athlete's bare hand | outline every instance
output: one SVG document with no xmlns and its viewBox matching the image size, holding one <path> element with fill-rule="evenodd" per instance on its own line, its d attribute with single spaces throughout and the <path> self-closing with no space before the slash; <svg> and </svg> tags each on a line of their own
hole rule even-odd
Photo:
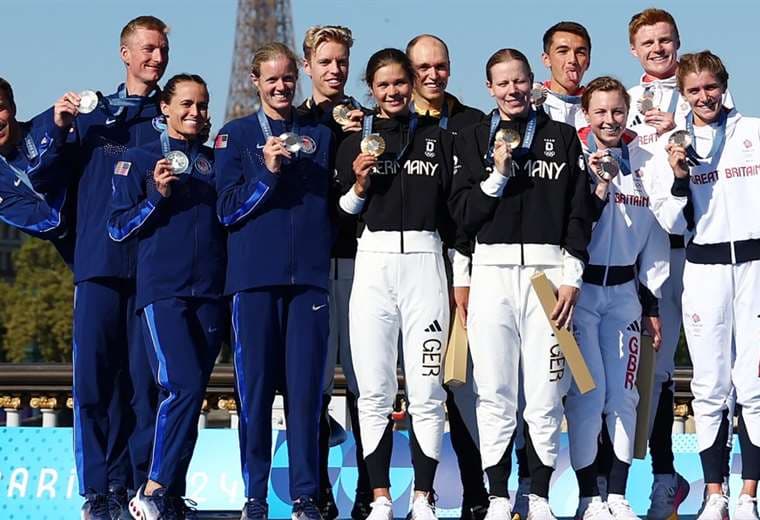
<svg viewBox="0 0 760 520">
<path fill-rule="evenodd" d="M 644 316 L 642 321 L 645 329 L 653 339 L 653 347 L 656 352 L 659 351 L 662 341 L 662 328 L 661 319 L 658 317 L 654 317 Z"/>
<path fill-rule="evenodd" d="M 555 321 L 555 325 L 558 329 L 565 328 L 570 329 L 572 322 L 572 317 L 574 309 L 579 293 L 579 289 L 575 287 L 566 285 L 561 285 L 558 290 L 557 303 L 551 314 L 550 319 Z"/>
<path fill-rule="evenodd" d="M 362 130 L 362 126 L 364 115 L 364 111 L 357 109 L 349 111 L 348 116 L 350 122 L 344 125 L 341 125 L 342 130 L 345 132 L 357 132 Z"/>
<path fill-rule="evenodd" d="M 676 126 L 673 113 L 660 111 L 659 109 L 654 108 L 648 111 L 647 111 L 644 117 L 645 123 L 655 128 L 658 135 L 662 135 L 667 132 L 675 128 Z"/>
<path fill-rule="evenodd" d="M 171 184 L 179 178 L 173 173 L 170 160 L 164 159 L 158 160 L 154 168 L 153 177 L 156 188 L 163 197 L 166 198 L 171 196 Z"/>
<path fill-rule="evenodd" d="M 666 150 L 668 154 L 668 161 L 674 174 L 678 178 L 686 178 L 689 174 L 688 165 L 686 161 L 687 156 L 685 147 L 672 143 L 668 143 L 666 146 Z"/>
<path fill-rule="evenodd" d="M 281 169 L 282 158 L 291 158 L 292 156 L 291 152 L 287 150 L 282 140 L 277 137 L 270 137 L 267 141 L 263 149 L 263 153 L 265 164 L 268 170 L 273 173 L 279 173 Z"/>
<path fill-rule="evenodd" d="M 503 140 L 497 140 L 494 146 L 494 165 L 497 171 L 502 175 L 506 177 L 511 176 L 511 172 L 512 152 L 511 147 L 507 145 Z"/>
<path fill-rule="evenodd" d="M 460 317 L 461 324 L 466 330 L 467 324 L 467 318 L 470 287 L 454 287 L 453 292 L 455 305 Z"/>
<path fill-rule="evenodd" d="M 377 166 L 377 158 L 373 155 L 364 153 L 360 153 L 353 162 L 353 169 L 356 179 L 353 189 L 359 197 L 365 197 L 371 182 L 371 176 L 372 170 Z"/>
<path fill-rule="evenodd" d="M 54 105 L 54 124 L 60 128 L 66 128 L 70 127 L 74 119 L 79 113 L 78 109 L 81 97 L 77 93 L 73 92 L 68 92 L 58 99 Z"/>
</svg>

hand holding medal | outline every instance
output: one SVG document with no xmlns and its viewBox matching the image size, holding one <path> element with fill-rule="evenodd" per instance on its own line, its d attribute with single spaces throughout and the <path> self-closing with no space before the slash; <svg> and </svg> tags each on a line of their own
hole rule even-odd
<svg viewBox="0 0 760 520">
<path fill-rule="evenodd" d="M 60 128 L 67 128 L 72 124 L 74 117 L 80 114 L 87 114 L 93 112 L 97 107 L 99 103 L 99 98 L 96 92 L 89 90 L 85 90 L 77 94 L 74 92 L 68 92 L 61 97 L 54 105 L 54 124 Z"/>
<path fill-rule="evenodd" d="M 671 133 L 666 146 L 666 150 L 668 154 L 668 161 L 676 177 L 681 178 L 686 178 L 689 174 L 689 166 L 687 162 L 687 148 L 692 145 L 692 138 L 688 131 L 682 130 Z"/>
<path fill-rule="evenodd" d="M 266 142 L 262 150 L 266 167 L 271 172 L 276 174 L 280 172 L 283 158 L 289 159 L 292 158 L 294 152 L 297 152 L 296 145 L 290 133 L 285 133 L 278 137 L 269 137 Z"/>
<path fill-rule="evenodd" d="M 512 166 L 511 168 L 512 154 L 513 150 L 520 146 L 521 139 L 520 134 L 516 131 L 512 129 L 501 129 L 496 132 L 494 139 L 494 165 L 496 169 L 500 174 L 508 177 L 513 175 Z"/>
<path fill-rule="evenodd" d="M 359 109 L 349 102 L 336 104 L 332 112 L 333 119 L 339 124 L 344 132 L 351 132 L 360 131 L 362 128 L 362 120 L 365 114 Z"/>
<path fill-rule="evenodd" d="M 360 146 L 361 152 L 356 158 L 353 163 L 353 169 L 356 179 L 353 189 L 356 194 L 361 197 L 365 197 L 370 184 L 370 178 L 371 174 L 377 171 L 377 160 L 385 151 L 386 144 L 384 138 L 379 134 L 375 133 L 371 133 L 362 139 Z"/>
<path fill-rule="evenodd" d="M 172 160 L 169 156 L 173 153 L 186 154 L 176 151 L 174 152 L 169 152 L 166 157 L 156 162 L 153 173 L 153 180 L 157 190 L 165 199 L 171 196 L 171 183 L 178 179 Z M 188 159 L 186 155 L 184 159 Z"/>
</svg>

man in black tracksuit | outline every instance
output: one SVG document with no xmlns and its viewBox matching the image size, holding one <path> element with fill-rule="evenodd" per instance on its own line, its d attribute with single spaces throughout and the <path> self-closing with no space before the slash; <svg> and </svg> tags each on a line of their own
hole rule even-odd
<svg viewBox="0 0 760 520">
<path fill-rule="evenodd" d="M 423 124 L 435 125 L 455 135 L 464 128 L 482 120 L 484 115 L 480 110 L 465 105 L 445 90 L 451 73 L 448 49 L 444 41 L 434 35 L 422 34 L 412 39 L 407 45 L 406 52 L 416 72 L 416 77 L 413 95 L 415 109 Z M 488 506 L 488 496 L 483 479 L 482 463 L 477 443 L 477 427 L 475 419 L 475 395 L 470 376 L 465 384 L 455 388 L 445 386 L 447 397 L 446 403 L 452 446 L 457 456 L 463 493 L 461 512 L 461 520 L 478 520 L 485 516 Z M 452 249 L 446 259 L 447 274 L 457 309 L 464 318 L 466 313 L 470 276 L 468 259 Z"/>
</svg>

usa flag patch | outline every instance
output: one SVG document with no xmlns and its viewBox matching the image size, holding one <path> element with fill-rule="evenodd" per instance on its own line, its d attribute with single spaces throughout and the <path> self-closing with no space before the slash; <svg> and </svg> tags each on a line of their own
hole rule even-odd
<svg viewBox="0 0 760 520">
<path fill-rule="evenodd" d="M 118 161 L 115 166 L 114 175 L 127 176 L 131 167 L 131 162 L 123 161 Z"/>
<path fill-rule="evenodd" d="M 223 149 L 227 147 L 228 139 L 228 134 L 218 134 L 215 140 L 214 147 L 216 149 Z"/>
</svg>

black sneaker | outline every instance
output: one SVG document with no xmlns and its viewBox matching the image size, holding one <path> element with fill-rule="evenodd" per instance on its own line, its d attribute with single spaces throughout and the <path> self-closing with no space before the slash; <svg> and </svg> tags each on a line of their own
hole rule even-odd
<svg viewBox="0 0 760 520">
<path fill-rule="evenodd" d="M 194 501 L 188 498 L 180 497 L 171 497 L 173 510 L 177 520 L 193 520 L 197 519 L 197 502 Z"/>
<path fill-rule="evenodd" d="M 463 503 L 461 509 L 461 513 L 460 520 L 484 520 L 485 517 L 488 511 L 488 504 L 481 504 L 471 505 Z"/>
<path fill-rule="evenodd" d="M 109 510 L 108 494 L 86 494 L 86 499 L 81 509 L 81 520 L 112 520 Z"/>
<path fill-rule="evenodd" d="M 152 495 L 144 495 L 144 484 L 138 490 L 135 496 L 129 501 L 129 510 L 133 518 L 144 520 L 177 520 L 176 511 L 174 505 L 174 498 L 166 494 L 166 488 L 161 488 L 154 491 Z"/>
<path fill-rule="evenodd" d="M 312 497 L 303 496 L 298 498 L 293 502 L 293 506 L 291 518 L 293 520 L 322 520 L 321 512 L 316 502 Z"/>
<path fill-rule="evenodd" d="M 128 505 L 129 500 L 126 488 L 122 486 L 109 486 L 108 501 L 108 507 L 111 520 L 131 520 L 131 516 L 129 512 Z"/>
<path fill-rule="evenodd" d="M 267 520 L 268 514 L 268 505 L 265 499 L 248 498 L 242 510 L 240 520 Z"/>
<path fill-rule="evenodd" d="M 372 510 L 370 505 L 373 501 L 373 496 L 372 492 L 362 491 L 357 491 L 355 497 L 354 504 L 351 513 L 352 520 L 365 520 L 369 515 Z"/>
<path fill-rule="evenodd" d="M 334 520 L 338 517 L 339 513 L 332 490 L 333 489 L 329 487 L 322 490 L 319 498 L 318 507 L 323 520 Z"/>
</svg>

